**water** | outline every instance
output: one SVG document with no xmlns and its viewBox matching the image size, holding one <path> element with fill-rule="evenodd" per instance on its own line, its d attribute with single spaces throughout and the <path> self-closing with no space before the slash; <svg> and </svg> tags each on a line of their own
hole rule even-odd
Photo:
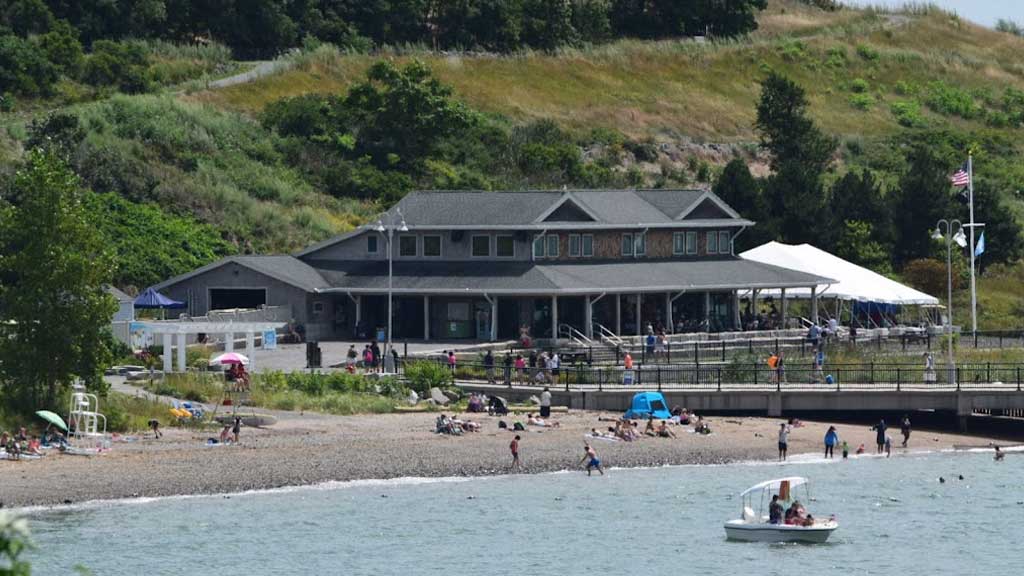
<svg viewBox="0 0 1024 576">
<path fill-rule="evenodd" d="M 627 571 L 648 574 L 985 574 L 1016 574 L 1024 507 L 1023 456 L 1014 454 L 998 464 L 987 454 L 940 454 L 781 465 L 762 464 L 609 471 L 603 478 L 578 472 L 473 479 L 425 480 L 340 484 L 229 496 L 176 498 L 97 504 L 29 514 L 38 549 L 31 554 L 35 574 L 69 574 L 78 563 L 98 575 L 210 573 L 379 575 L 384 574 L 592 575 Z M 739 492 L 763 479 L 802 474 L 812 479 L 810 513 L 823 517 L 835 512 L 841 526 L 827 545 L 727 543 L 721 523 L 740 514 Z"/>
</svg>

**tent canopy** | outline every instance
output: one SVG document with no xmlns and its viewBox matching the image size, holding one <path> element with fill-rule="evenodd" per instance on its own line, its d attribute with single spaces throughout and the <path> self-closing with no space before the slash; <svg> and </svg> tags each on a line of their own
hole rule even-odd
<svg viewBox="0 0 1024 576">
<path fill-rule="evenodd" d="M 904 285 L 863 267 L 854 264 L 808 244 L 789 245 L 773 241 L 739 254 L 742 258 L 838 280 L 817 294 L 820 297 L 895 305 L 939 305 L 939 299 Z M 787 297 L 810 298 L 810 289 L 798 288 L 786 290 Z M 762 290 L 761 295 L 778 295 L 780 290 Z"/>
<path fill-rule="evenodd" d="M 642 419 L 652 416 L 657 419 L 669 419 L 671 415 L 663 395 L 657 392 L 642 392 L 634 395 L 631 404 L 631 408 L 625 413 L 625 418 L 630 419 Z"/>
<path fill-rule="evenodd" d="M 161 294 L 151 287 L 147 289 L 134 300 L 134 307 L 145 309 L 178 309 L 187 307 L 185 303 L 171 299 Z"/>
</svg>

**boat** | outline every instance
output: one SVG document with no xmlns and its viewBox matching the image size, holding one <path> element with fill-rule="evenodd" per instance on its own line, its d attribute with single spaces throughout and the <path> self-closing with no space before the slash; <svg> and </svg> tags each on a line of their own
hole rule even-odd
<svg viewBox="0 0 1024 576">
<path fill-rule="evenodd" d="M 809 487 L 807 478 L 793 476 L 765 481 L 751 487 L 741 494 L 742 513 L 740 518 L 727 521 L 724 526 L 728 540 L 751 542 L 781 542 L 824 543 L 839 526 L 833 517 L 814 521 L 812 525 L 804 526 L 769 523 L 769 517 L 765 513 L 773 495 L 778 493 L 781 502 L 789 503 L 793 501 L 793 489 L 799 486 L 804 486 L 807 496 L 807 501 L 810 501 Z M 756 496 L 760 500 L 759 511 L 756 515 L 753 508 L 753 500 Z"/>
</svg>

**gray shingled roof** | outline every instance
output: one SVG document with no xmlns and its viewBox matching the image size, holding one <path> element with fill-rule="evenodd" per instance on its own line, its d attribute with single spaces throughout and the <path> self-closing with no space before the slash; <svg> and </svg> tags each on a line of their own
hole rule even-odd
<svg viewBox="0 0 1024 576">
<path fill-rule="evenodd" d="M 172 278 L 153 287 L 158 290 L 163 289 L 222 266 L 233 263 L 243 266 L 270 277 L 310 292 L 331 287 L 316 269 L 299 259 L 289 255 L 240 255 L 225 258 L 192 271 Z"/>
<path fill-rule="evenodd" d="M 134 302 L 134 298 L 133 298 L 121 290 L 111 285 L 105 285 L 104 290 L 118 301 L 123 303 Z"/>
<path fill-rule="evenodd" d="M 676 217 L 696 202 L 705 192 L 697 190 L 569 190 L 563 191 L 483 192 L 469 191 L 418 191 L 409 194 L 397 204 L 409 226 L 501 226 L 534 224 L 539 217 L 555 207 L 567 196 L 597 218 L 597 223 L 615 225 L 649 225 L 675 222 Z"/>
<path fill-rule="evenodd" d="M 652 261 L 585 263 L 537 264 L 528 262 L 489 263 L 485 266 L 472 266 L 451 262 L 395 262 L 394 267 L 393 288 L 397 292 L 496 293 L 580 293 L 636 291 L 731 289 L 736 288 L 776 288 L 818 285 L 832 282 L 826 278 L 742 259 L 692 261 Z M 383 262 L 312 262 L 334 289 L 360 291 L 387 291 L 387 265 Z"/>
</svg>

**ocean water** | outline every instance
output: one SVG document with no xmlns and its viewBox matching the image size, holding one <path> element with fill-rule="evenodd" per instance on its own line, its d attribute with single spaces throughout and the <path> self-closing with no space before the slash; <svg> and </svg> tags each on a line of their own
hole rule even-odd
<svg viewBox="0 0 1024 576">
<path fill-rule="evenodd" d="M 669 467 L 650 469 L 610 469 L 604 477 L 577 472 L 485 478 L 334 483 L 319 486 L 230 495 L 91 503 L 68 508 L 27 511 L 37 549 L 30 554 L 34 575 L 69 574 L 80 564 L 96 575 L 189 574 L 497 575 L 688 574 L 842 574 L 846 575 L 935 574 L 1019 574 L 1024 515 L 1024 454 L 1009 454 L 1004 462 L 994 462 L 990 453 L 948 453 L 822 462 L 807 456 L 804 463 Z M 836 515 L 841 527 L 826 545 L 739 543 L 726 541 L 722 523 L 740 514 L 739 492 L 760 481 L 792 474 L 811 478 L 811 502 L 801 497 L 813 515 Z"/>
</svg>

